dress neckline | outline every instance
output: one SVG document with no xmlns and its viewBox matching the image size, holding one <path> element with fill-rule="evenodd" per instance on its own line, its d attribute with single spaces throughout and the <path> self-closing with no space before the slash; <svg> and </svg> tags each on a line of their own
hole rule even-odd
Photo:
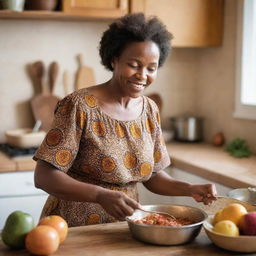
<svg viewBox="0 0 256 256">
<path fill-rule="evenodd" d="M 107 113 L 99 106 L 97 97 L 91 92 L 86 88 L 85 91 L 87 94 L 93 96 L 95 99 L 97 104 L 96 105 L 97 110 L 101 113 L 100 114 L 108 118 L 109 119 L 113 120 L 117 122 L 128 123 L 135 122 L 141 119 L 144 115 L 146 107 L 145 106 L 146 100 L 144 95 L 141 95 L 142 99 L 143 103 L 142 101 L 143 107 L 142 105 L 142 110 L 139 116 L 134 119 L 130 120 L 121 120 L 113 117 Z"/>
</svg>

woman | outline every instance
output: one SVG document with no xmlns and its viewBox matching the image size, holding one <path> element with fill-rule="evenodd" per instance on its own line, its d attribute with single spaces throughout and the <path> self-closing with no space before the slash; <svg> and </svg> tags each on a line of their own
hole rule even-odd
<svg viewBox="0 0 256 256">
<path fill-rule="evenodd" d="M 112 79 L 104 83 L 74 92 L 59 102 L 56 109 L 54 122 L 44 141 L 34 157 L 37 162 L 35 173 L 35 186 L 42 189 L 50 194 L 43 210 L 42 216 L 55 214 L 64 217 L 70 226 L 74 226 L 113 222 L 119 220 L 124 220 L 125 216 L 131 215 L 136 208 L 140 208 L 136 186 L 136 182 L 142 182 L 146 188 L 155 193 L 163 195 L 192 196 L 196 201 L 208 204 L 216 199 L 216 193 L 215 186 L 210 184 L 200 185 L 193 185 L 173 179 L 162 171 L 171 163 L 163 141 L 160 125 L 159 111 L 155 103 L 143 94 L 144 90 L 155 80 L 158 68 L 162 66 L 169 52 L 171 35 L 157 18 L 146 19 L 142 13 L 125 16 L 115 21 L 103 35 L 100 44 L 100 54 L 103 65 L 113 73 Z"/>
</svg>

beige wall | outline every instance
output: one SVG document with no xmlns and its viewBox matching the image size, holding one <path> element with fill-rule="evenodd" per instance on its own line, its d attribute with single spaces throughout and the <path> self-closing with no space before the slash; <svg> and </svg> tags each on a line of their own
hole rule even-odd
<svg viewBox="0 0 256 256">
<path fill-rule="evenodd" d="M 196 87 L 196 112 L 200 115 L 205 117 L 205 130 L 206 140 L 209 141 L 214 134 L 219 131 L 223 131 L 228 142 L 229 141 L 237 137 L 245 139 L 248 143 L 251 149 L 256 153 L 256 120 L 237 119 L 233 117 L 235 100 L 236 72 L 236 45 L 237 1 L 231 0 L 226 0 L 225 10 L 224 31 L 224 37 L 223 46 L 219 48 L 206 49 L 200 50 L 199 57 L 199 61 L 197 66 L 198 70 L 198 81 Z"/>
<path fill-rule="evenodd" d="M 0 118 L 1 122 L 0 131 L 0 143 L 5 141 L 4 133 L 5 129 L 12 129 L 20 127 L 32 127 L 34 122 L 30 107 L 29 101 L 33 95 L 33 89 L 32 84 L 25 71 L 25 66 L 29 63 L 41 59 L 48 65 L 52 61 L 58 61 L 61 69 L 57 81 L 56 95 L 64 97 L 62 78 L 63 70 L 68 70 L 71 76 L 70 84 L 73 85 L 73 79 L 77 66 L 75 56 L 79 53 L 83 53 L 85 57 L 85 64 L 90 65 L 95 71 L 97 83 L 103 82 L 111 76 L 101 65 L 97 49 L 101 33 L 107 28 L 108 22 L 61 22 L 57 21 L 1 20 L 0 25 L 0 33 L 1 37 L 0 44 Z M 169 117 L 185 113 L 196 114 L 205 117 L 205 137 L 208 142 L 214 133 L 221 130 L 229 141 L 238 136 L 247 140 L 256 153 L 255 135 L 256 127 L 256 121 L 241 120 L 232 118 L 234 104 L 235 76 L 236 16 L 236 0 L 226 0 L 225 13 L 224 42 L 222 47 L 199 49 L 174 48 L 165 65 L 159 71 L 159 75 L 155 83 L 149 88 L 148 92 L 159 92 L 162 96 L 164 105 L 162 115 L 165 127 L 169 125 Z"/>
<path fill-rule="evenodd" d="M 60 73 L 57 79 L 56 94 L 61 97 L 64 97 L 62 77 L 64 70 L 68 70 L 71 77 L 71 86 L 73 86 L 74 78 L 77 67 L 77 62 L 75 56 L 80 52 L 84 54 L 84 60 L 85 64 L 90 66 L 94 69 L 96 77 L 96 82 L 100 83 L 107 80 L 112 75 L 102 67 L 98 54 L 98 44 L 103 31 L 107 28 L 108 23 L 104 22 L 69 22 L 47 21 L 34 21 L 24 20 L 20 21 L 14 20 L 1 20 L 0 25 L 0 35 L 2 35 L 0 42 L 0 119 L 2 124 L 0 127 L 0 143 L 5 141 L 4 130 L 26 127 L 33 127 L 34 121 L 29 102 L 32 97 L 34 92 L 32 84 L 25 70 L 27 64 L 39 60 L 43 60 L 48 67 L 51 61 L 57 61 L 60 65 Z M 164 102 L 163 118 L 166 119 L 171 115 L 182 113 L 188 109 L 195 110 L 195 84 L 194 82 L 196 74 L 195 55 L 193 49 L 174 49 L 172 55 L 167 61 L 166 65 L 159 70 L 159 76 L 154 85 L 149 88 L 147 93 L 152 92 L 158 92 L 162 95 Z"/>
</svg>

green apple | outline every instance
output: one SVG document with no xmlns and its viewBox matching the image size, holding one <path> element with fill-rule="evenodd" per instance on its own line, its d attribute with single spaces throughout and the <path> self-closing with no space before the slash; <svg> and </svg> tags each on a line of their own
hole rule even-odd
<svg viewBox="0 0 256 256">
<path fill-rule="evenodd" d="M 9 215 L 5 223 L 1 236 L 4 243 L 11 248 L 18 249 L 24 248 L 25 246 L 25 239 L 26 235 L 30 232 L 33 227 L 35 226 L 34 223 L 33 217 L 29 214 L 21 211 L 15 211 Z"/>
</svg>

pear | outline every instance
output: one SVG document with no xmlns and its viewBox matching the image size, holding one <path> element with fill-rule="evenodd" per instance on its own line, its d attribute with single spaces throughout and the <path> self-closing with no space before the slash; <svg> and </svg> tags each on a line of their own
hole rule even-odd
<svg viewBox="0 0 256 256">
<path fill-rule="evenodd" d="M 14 249 L 18 249 L 25 248 L 25 238 L 26 236 L 32 229 L 35 226 L 34 223 L 33 217 L 29 214 L 21 211 L 15 211 L 9 215 L 6 221 L 3 229 L 1 234 L 3 242 L 9 247 Z"/>
</svg>

